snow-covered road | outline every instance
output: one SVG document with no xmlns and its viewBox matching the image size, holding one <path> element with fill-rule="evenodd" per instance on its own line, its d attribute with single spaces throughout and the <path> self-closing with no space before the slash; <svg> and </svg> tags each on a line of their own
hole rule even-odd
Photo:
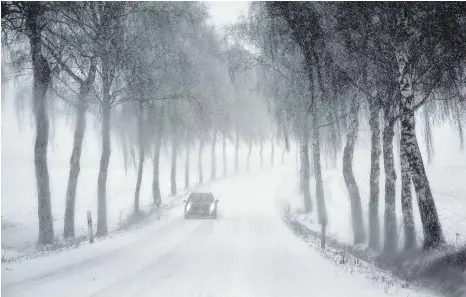
<svg viewBox="0 0 466 297">
<path fill-rule="evenodd" d="M 135 296 L 139 297 L 152 296 L 168 297 L 189 296 L 236 296 L 240 297 L 283 296 L 342 296 L 374 297 L 388 294 L 381 286 L 370 281 L 363 275 L 353 274 L 322 258 L 314 251 L 296 238 L 283 223 L 278 213 L 275 195 L 279 189 L 282 172 L 274 172 L 245 175 L 215 182 L 205 189 L 213 192 L 219 200 L 220 215 L 217 220 L 184 220 L 181 206 L 173 209 L 160 219 L 140 228 L 116 237 L 46 257 L 2 265 L 2 295 L 6 297 L 34 296 L 38 297 Z M 392 296 L 425 296 L 405 289 L 400 288 L 388 293 Z"/>
</svg>

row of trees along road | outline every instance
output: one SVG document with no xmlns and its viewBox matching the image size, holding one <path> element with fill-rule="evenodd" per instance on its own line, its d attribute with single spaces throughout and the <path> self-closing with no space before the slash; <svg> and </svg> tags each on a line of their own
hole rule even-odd
<svg viewBox="0 0 466 297">
<path fill-rule="evenodd" d="M 240 44 L 249 44 L 254 48 L 244 62 L 259 69 L 262 90 L 272 102 L 270 106 L 281 138 L 287 143 L 291 136 L 300 144 L 301 189 L 306 213 L 314 209 L 309 188 L 310 175 L 315 174 L 316 186 L 315 200 L 320 224 L 328 224 L 322 176 L 322 158 L 330 159 L 332 163 L 343 146 L 343 176 L 349 193 L 354 241 L 355 245 L 368 241 L 370 248 L 380 250 L 379 192 L 384 191 L 385 212 L 383 219 L 383 250 L 389 252 L 397 250 L 397 238 L 395 196 L 396 176 L 393 145 L 395 136 L 399 137 L 399 147 L 401 174 L 401 199 L 405 249 L 410 249 L 416 245 L 411 190 L 413 183 L 421 216 L 425 248 L 433 248 L 445 242 L 415 131 L 416 113 L 422 113 L 429 163 L 433 155 L 431 126 L 434 119 L 439 122 L 452 121 L 458 129 L 461 146 L 464 142 L 463 126 L 466 119 L 465 89 L 466 35 L 464 28 L 466 20 L 466 6 L 462 3 L 376 3 L 258 2 L 252 4 L 249 17 L 230 29 L 231 36 Z M 369 228 L 367 233 L 364 227 L 360 192 L 353 173 L 353 154 L 361 120 L 369 122 L 371 136 L 370 201 L 368 206 Z M 385 171 L 385 188 L 380 190 L 379 181 L 381 152 Z"/>
<path fill-rule="evenodd" d="M 107 176 L 112 153 L 111 139 L 113 135 L 124 156 L 126 166 L 133 165 L 137 170 L 134 195 L 134 214 L 140 213 L 140 193 L 144 164 L 151 157 L 153 164 L 152 192 L 154 205 L 161 205 L 161 195 L 159 184 L 159 170 L 161 149 L 168 146 L 171 151 L 171 194 L 176 195 L 177 157 L 183 149 L 186 155 L 185 188 L 193 183 L 189 175 L 191 148 L 195 143 L 199 144 L 198 158 L 199 182 L 207 178 L 202 171 L 202 155 L 210 141 L 212 164 L 210 179 L 219 176 L 215 162 L 218 141 L 222 143 L 223 159 L 223 176 L 232 170 L 239 171 L 238 151 L 240 142 L 262 146 L 265 141 L 275 141 L 275 131 L 267 113 L 267 103 L 257 90 L 258 75 L 256 70 L 237 66 L 248 53 L 229 45 L 207 22 L 207 9 L 202 3 L 163 2 L 2 2 L 2 84 L 13 79 L 26 93 L 32 83 L 32 101 L 36 132 L 34 151 L 34 163 L 36 175 L 39 225 L 39 244 L 52 244 L 55 236 L 52 214 L 47 156 L 49 133 L 49 121 L 55 114 L 48 114 L 50 102 L 61 99 L 70 109 L 75 124 L 67 190 L 64 194 L 66 201 L 63 234 L 65 238 L 74 238 L 76 194 L 80 186 L 79 181 L 81 152 L 86 132 L 86 114 L 93 113 L 101 122 L 101 155 L 97 186 L 98 215 L 96 236 L 107 235 Z M 235 168 L 227 168 L 226 146 L 228 142 L 235 143 Z"/>
</svg>

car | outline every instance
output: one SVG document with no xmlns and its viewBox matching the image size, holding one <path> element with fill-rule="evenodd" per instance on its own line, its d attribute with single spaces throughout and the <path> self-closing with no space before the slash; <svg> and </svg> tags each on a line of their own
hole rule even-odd
<svg viewBox="0 0 466 297">
<path fill-rule="evenodd" d="M 191 193 L 187 200 L 183 200 L 184 204 L 184 217 L 185 219 L 193 217 L 205 217 L 215 219 L 217 218 L 217 208 L 218 200 L 214 198 L 213 193 Z"/>
</svg>

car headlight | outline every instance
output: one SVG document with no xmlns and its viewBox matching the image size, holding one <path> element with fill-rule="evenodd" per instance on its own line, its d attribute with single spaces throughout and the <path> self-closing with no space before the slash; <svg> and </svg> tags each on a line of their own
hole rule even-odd
<svg viewBox="0 0 466 297">
<path fill-rule="evenodd" d="M 188 202 L 187 206 L 186 207 L 186 211 L 189 211 L 191 207 L 191 202 Z"/>
</svg>

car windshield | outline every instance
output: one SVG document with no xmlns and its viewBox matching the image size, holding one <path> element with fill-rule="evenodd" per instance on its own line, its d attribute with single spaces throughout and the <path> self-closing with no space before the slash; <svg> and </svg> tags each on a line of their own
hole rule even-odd
<svg viewBox="0 0 466 297">
<path fill-rule="evenodd" d="M 191 194 L 189 200 L 195 202 L 213 202 L 214 200 L 213 196 L 209 194 Z"/>
</svg>

